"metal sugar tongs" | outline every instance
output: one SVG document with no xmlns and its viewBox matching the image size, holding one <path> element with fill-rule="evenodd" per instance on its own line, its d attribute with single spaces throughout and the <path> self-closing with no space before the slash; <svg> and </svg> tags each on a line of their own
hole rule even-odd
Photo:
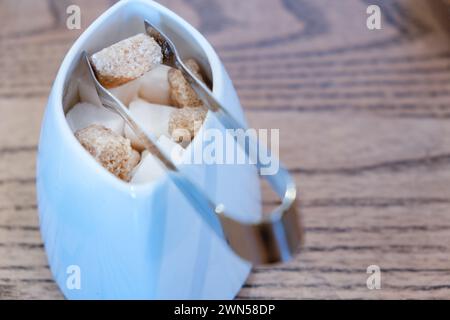
<svg viewBox="0 0 450 320">
<path fill-rule="evenodd" d="M 214 204 L 195 182 L 179 171 L 170 158 L 161 151 L 155 142 L 156 138 L 150 134 L 146 133 L 136 122 L 126 106 L 101 85 L 96 77 L 87 53 L 83 51 L 82 58 L 88 66 L 88 74 L 92 79 L 103 106 L 113 111 L 122 117 L 140 139 L 147 150 L 160 160 L 167 170 L 168 176 L 189 201 L 206 222 L 222 237 L 226 239 L 228 244 L 239 256 L 255 265 L 287 261 L 291 259 L 297 251 L 302 239 L 302 232 L 299 222 L 296 204 L 296 186 L 288 171 L 281 164 L 276 174 L 264 176 L 281 200 L 281 204 L 268 216 L 263 218 L 258 223 L 243 223 L 225 215 L 226 210 L 223 204 Z M 226 129 L 240 129 L 244 127 L 232 116 L 228 113 L 214 97 L 210 89 L 200 81 L 194 75 L 182 62 L 172 41 L 153 25 L 145 21 L 146 32 L 156 40 L 162 49 L 164 64 L 179 69 L 208 109 L 215 114 L 217 118 Z M 261 165 L 258 159 L 256 166 L 260 173 Z M 249 150 L 241 144 L 242 150 L 243 148 L 249 157 Z M 261 147 L 256 140 L 251 142 L 256 144 Z M 243 143 L 239 139 L 235 139 L 239 143 Z"/>
</svg>

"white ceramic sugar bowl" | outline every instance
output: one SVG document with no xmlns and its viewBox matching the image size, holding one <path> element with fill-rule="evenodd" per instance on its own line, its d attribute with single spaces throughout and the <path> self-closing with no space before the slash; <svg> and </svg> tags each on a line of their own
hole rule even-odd
<svg viewBox="0 0 450 320">
<path fill-rule="evenodd" d="M 39 146 L 37 170 L 37 191 L 41 231 L 52 273 L 61 290 L 68 299 L 229 299 L 235 296 L 248 276 L 251 266 L 235 255 L 198 215 L 175 187 L 165 178 L 143 185 L 132 185 L 119 180 L 104 169 L 79 144 L 68 125 L 65 116 L 68 106 L 62 104 L 70 78 L 83 50 L 93 52 L 124 38 L 144 31 L 143 20 L 147 19 L 162 28 L 174 41 L 184 56 L 197 58 L 212 80 L 214 94 L 233 115 L 244 121 L 240 104 L 232 84 L 217 55 L 202 35 L 173 12 L 152 1 L 132 0 L 117 3 L 96 20 L 73 45 L 63 61 L 52 89 L 42 126 Z M 241 220 L 254 220 L 260 213 L 259 181 L 254 167 L 245 165 L 194 165 L 181 168 L 192 178 L 216 201 L 221 201 Z M 223 129 L 214 118 L 209 116 L 202 127 Z M 185 154 L 191 153 L 194 146 L 202 148 L 202 140 L 195 139 Z"/>
</svg>

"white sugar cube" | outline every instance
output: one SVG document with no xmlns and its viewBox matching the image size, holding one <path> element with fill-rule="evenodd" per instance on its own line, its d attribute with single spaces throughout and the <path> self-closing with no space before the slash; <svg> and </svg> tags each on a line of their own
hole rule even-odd
<svg viewBox="0 0 450 320">
<path fill-rule="evenodd" d="M 170 87 L 168 79 L 168 72 L 171 68 L 165 65 L 159 65 L 143 75 L 140 79 L 140 83 L 139 96 L 143 99 L 151 103 L 165 105 L 171 105 L 170 91 Z"/>
<path fill-rule="evenodd" d="M 134 170 L 132 174 L 131 183 L 138 184 L 147 183 L 156 180 L 165 175 L 165 170 L 163 164 L 154 156 L 147 151 L 142 152 L 142 159 L 140 163 Z"/>
<path fill-rule="evenodd" d="M 141 78 L 140 78 L 133 80 L 126 83 L 120 86 L 113 88 L 109 89 L 109 92 L 121 101 L 124 105 L 128 106 L 129 105 L 131 101 L 137 99 L 140 86 L 141 86 Z"/>
<path fill-rule="evenodd" d="M 136 121 L 141 127 L 145 131 L 156 136 L 157 139 L 162 135 L 168 136 L 168 126 L 170 115 L 174 108 L 172 107 L 148 103 L 143 100 L 139 99 L 130 103 L 129 108 L 131 114 Z M 125 129 L 125 136 L 130 139 L 133 146 L 137 151 L 141 151 L 145 148 L 140 141 L 135 135 L 130 128 L 126 124 Z"/>
<path fill-rule="evenodd" d="M 168 155 L 174 164 L 177 165 L 181 164 L 183 160 L 183 156 L 185 151 L 185 149 L 171 139 L 164 135 L 161 135 L 157 142 L 158 145 L 166 155 Z"/>
<path fill-rule="evenodd" d="M 146 183 L 156 180 L 165 175 L 165 169 L 162 163 L 154 156 L 146 150 L 142 154 L 142 159 L 139 165 L 133 170 L 132 176 L 131 183 L 139 184 Z M 158 139 L 157 144 L 161 150 L 167 154 L 175 165 L 180 164 L 185 150 L 179 145 L 166 136 L 163 135 Z"/>
<path fill-rule="evenodd" d="M 81 129 L 88 127 L 89 125 L 96 124 L 103 126 L 110 129 L 114 132 L 121 135 L 123 134 L 124 122 L 122 118 L 118 115 L 102 107 L 97 106 L 90 103 L 83 102 L 75 105 L 67 114 L 66 118 L 69 125 L 73 132 L 75 132 Z"/>
</svg>

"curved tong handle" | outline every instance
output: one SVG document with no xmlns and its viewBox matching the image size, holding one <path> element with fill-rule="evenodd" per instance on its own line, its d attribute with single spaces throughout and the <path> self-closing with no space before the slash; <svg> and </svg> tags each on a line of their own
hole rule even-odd
<svg viewBox="0 0 450 320">
<path fill-rule="evenodd" d="M 216 209 L 218 215 L 220 219 L 223 230 L 232 249 L 242 257 L 256 264 L 277 262 L 289 260 L 295 253 L 302 239 L 302 231 L 299 223 L 296 200 L 296 189 L 295 184 L 287 170 L 281 164 L 278 172 L 274 175 L 264 176 L 281 199 L 281 205 L 267 218 L 256 224 L 244 224 L 232 219 Z M 180 70 L 199 97 L 210 111 L 214 113 L 223 126 L 227 129 L 240 129 L 244 128 L 216 99 L 209 88 L 202 82 L 198 80 L 182 61 L 173 42 L 162 32 L 156 27 L 145 20 L 145 31 L 156 40 L 161 47 L 164 59 L 164 63 Z M 244 139 L 240 139 L 236 139 L 249 158 L 249 149 L 245 145 Z M 257 150 L 262 150 L 262 146 L 256 141 L 249 141 L 257 146 Z M 261 173 L 261 164 L 258 158 L 255 165 Z"/>
</svg>

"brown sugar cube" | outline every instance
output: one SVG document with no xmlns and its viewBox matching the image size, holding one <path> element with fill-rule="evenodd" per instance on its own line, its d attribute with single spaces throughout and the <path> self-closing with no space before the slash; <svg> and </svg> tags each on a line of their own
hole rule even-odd
<svg viewBox="0 0 450 320">
<path fill-rule="evenodd" d="M 134 168 L 140 161 L 140 154 L 131 148 L 130 140 L 127 139 L 107 128 L 97 124 L 93 124 L 83 129 L 79 130 L 74 134 L 82 145 L 103 167 L 119 178 L 125 181 L 129 181 L 131 178 L 131 173 Z"/>
<path fill-rule="evenodd" d="M 179 142 L 184 142 L 180 141 L 187 138 L 191 140 L 193 139 L 201 127 L 205 119 L 207 114 L 207 110 L 203 107 L 186 107 L 172 111 L 169 121 L 169 133 L 174 141 Z"/>
<path fill-rule="evenodd" d="M 189 59 L 184 62 L 188 69 L 202 82 L 204 82 L 204 79 L 201 72 L 201 69 L 198 63 L 193 59 Z"/>
<path fill-rule="evenodd" d="M 168 73 L 168 77 L 170 88 L 170 94 L 172 105 L 176 107 L 198 107 L 203 105 L 202 101 L 198 97 L 197 95 L 188 82 L 184 77 L 181 71 L 176 69 L 171 69 Z M 204 82 L 200 67 L 196 61 L 192 59 L 188 59 L 185 63 L 188 68 L 200 81 Z"/>
<path fill-rule="evenodd" d="M 124 84 L 141 76 L 162 62 L 162 54 L 161 49 L 157 42 L 151 37 L 142 33 L 126 39 L 109 46 L 94 54 L 90 58 L 98 80 L 106 88 L 112 88 Z"/>
</svg>

